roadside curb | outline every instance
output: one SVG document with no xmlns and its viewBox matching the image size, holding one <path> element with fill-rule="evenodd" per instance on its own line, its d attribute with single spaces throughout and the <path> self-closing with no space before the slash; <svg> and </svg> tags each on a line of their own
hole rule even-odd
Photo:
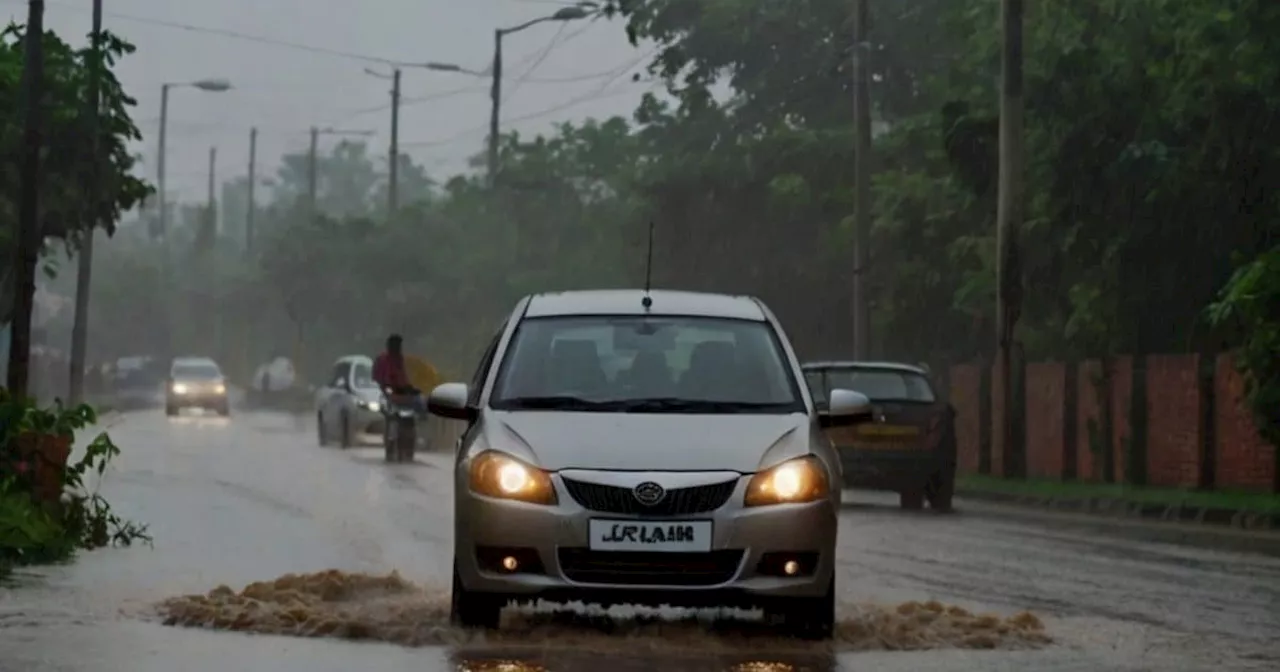
<svg viewBox="0 0 1280 672">
<path fill-rule="evenodd" d="M 1147 520 L 1196 524 L 1212 527 L 1256 531 L 1280 530 L 1280 514 L 1270 514 L 1247 510 L 1195 507 L 1135 502 L 1111 498 L 1070 498 L 1037 496 L 967 489 L 957 489 L 956 497 L 988 502 L 1113 517 L 1137 518 Z"/>
</svg>

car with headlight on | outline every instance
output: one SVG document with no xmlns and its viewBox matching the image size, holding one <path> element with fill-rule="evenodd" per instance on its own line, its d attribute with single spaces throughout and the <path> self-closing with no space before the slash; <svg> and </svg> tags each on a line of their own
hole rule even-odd
<svg viewBox="0 0 1280 672">
<path fill-rule="evenodd" d="M 334 363 L 328 383 L 317 390 L 315 399 L 318 442 L 322 447 L 334 443 L 344 448 L 380 440 L 385 430 L 385 423 L 381 410 L 381 389 L 372 379 L 373 361 L 370 357 L 362 355 L 351 355 L 340 358 Z"/>
<path fill-rule="evenodd" d="M 455 537 L 451 616 L 462 627 L 495 628 L 506 604 L 538 602 L 762 608 L 769 620 L 795 636 L 829 638 L 834 622 L 837 519 L 841 498 L 841 465 L 822 429 L 869 419 L 869 400 L 853 391 L 832 390 L 825 413 L 816 411 L 789 340 L 768 307 L 755 298 L 671 291 L 599 290 L 534 295 L 521 300 L 490 342 L 470 383 L 445 383 L 429 393 L 430 412 L 469 424 L 456 452 L 454 497 Z"/>
<path fill-rule="evenodd" d="M 898 492 L 901 508 L 915 510 L 923 508 L 925 501 L 935 511 L 951 511 L 954 496 L 957 456 L 954 408 L 938 396 L 925 368 L 905 363 L 852 361 L 805 362 L 802 369 L 811 394 L 821 411 L 833 389 L 852 389 L 865 395 L 872 403 L 872 421 L 852 427 L 833 428 L 828 432 L 842 463 L 846 487 Z"/>
<path fill-rule="evenodd" d="M 206 357 L 181 357 L 172 361 L 166 385 L 166 416 L 176 416 L 182 408 L 197 408 L 213 410 L 222 416 L 230 416 L 230 411 L 226 379 L 216 361 Z"/>
</svg>

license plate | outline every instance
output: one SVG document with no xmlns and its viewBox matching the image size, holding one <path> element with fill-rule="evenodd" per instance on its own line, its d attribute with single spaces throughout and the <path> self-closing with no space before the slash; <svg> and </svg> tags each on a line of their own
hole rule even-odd
<svg viewBox="0 0 1280 672">
<path fill-rule="evenodd" d="M 707 552 L 711 550 L 712 540 L 712 521 L 651 522 L 628 520 L 610 520 L 592 519 L 589 523 L 589 549 L 599 551 L 695 552 Z"/>
</svg>

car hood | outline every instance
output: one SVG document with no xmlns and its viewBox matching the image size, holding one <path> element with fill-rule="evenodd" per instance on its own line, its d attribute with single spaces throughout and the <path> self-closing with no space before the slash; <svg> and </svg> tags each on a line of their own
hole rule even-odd
<svg viewBox="0 0 1280 672">
<path fill-rule="evenodd" d="M 367 403 L 379 403 L 382 397 L 381 391 L 377 388 L 367 387 L 353 388 L 353 395 L 360 401 Z"/>
<path fill-rule="evenodd" d="M 525 412 L 491 412 L 487 419 L 483 443 L 492 448 L 514 454 L 548 470 L 585 469 L 640 471 L 704 471 L 727 470 L 749 473 L 809 451 L 809 418 L 802 414 L 778 415 L 727 415 Z"/>
</svg>

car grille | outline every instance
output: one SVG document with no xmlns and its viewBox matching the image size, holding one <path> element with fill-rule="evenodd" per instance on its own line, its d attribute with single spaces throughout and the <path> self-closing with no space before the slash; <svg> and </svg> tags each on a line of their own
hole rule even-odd
<svg viewBox="0 0 1280 672">
<path fill-rule="evenodd" d="M 565 577 L 577 583 L 632 585 L 712 586 L 730 581 L 738 571 L 744 554 L 743 550 L 719 550 L 702 553 L 682 553 L 593 551 L 582 548 L 559 548 L 558 553 L 559 564 Z"/>
<path fill-rule="evenodd" d="M 703 513 L 716 510 L 726 503 L 737 485 L 737 479 L 720 483 L 668 490 L 665 497 L 656 505 L 647 506 L 638 501 L 631 488 L 596 484 L 563 478 L 565 486 L 571 497 L 583 507 L 593 511 L 620 514 L 656 516 L 676 516 Z"/>
</svg>

